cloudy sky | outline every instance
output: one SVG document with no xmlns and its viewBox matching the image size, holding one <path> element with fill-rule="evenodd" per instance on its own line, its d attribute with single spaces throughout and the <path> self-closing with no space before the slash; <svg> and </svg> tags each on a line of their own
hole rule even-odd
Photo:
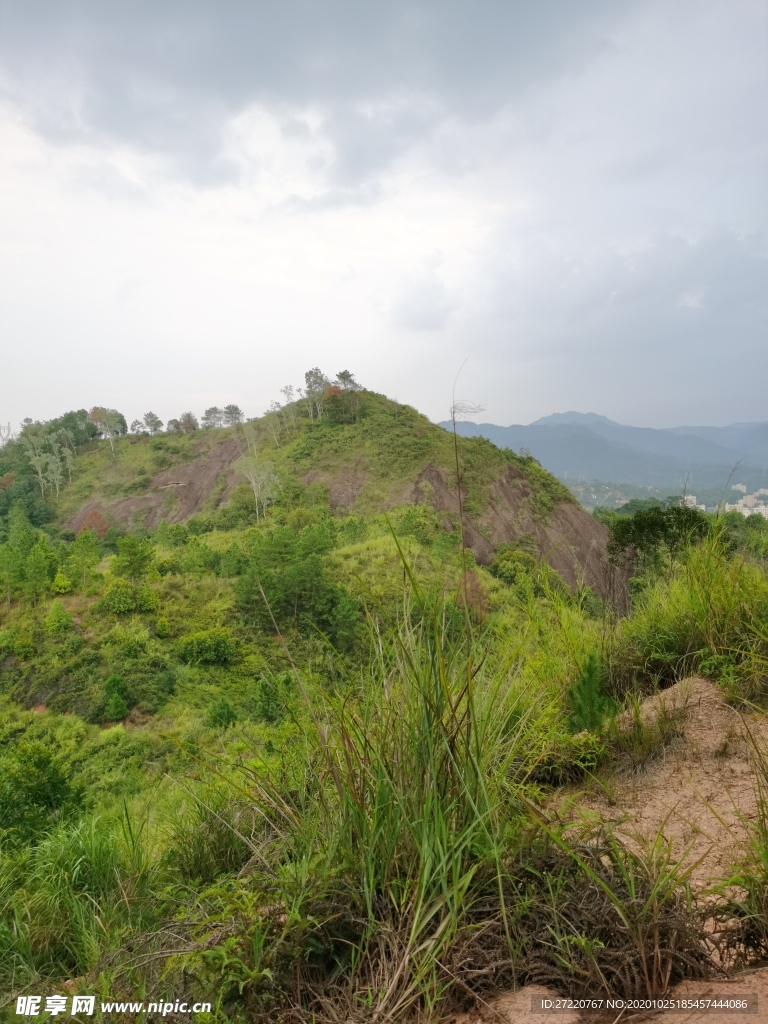
<svg viewBox="0 0 768 1024">
<path fill-rule="evenodd" d="M 484 404 L 484 419 L 506 424 L 570 409 L 601 412 L 622 422 L 655 426 L 768 419 L 768 0 L 386 0 L 281 0 L 0 0 L 0 422 L 49 417 L 76 406 L 112 405 L 131 419 L 151 408 L 163 418 L 235 400 L 250 415 L 261 414 L 285 383 L 300 384 L 306 368 L 351 369 L 363 384 L 444 419 L 459 366 L 458 396 Z"/>
</svg>

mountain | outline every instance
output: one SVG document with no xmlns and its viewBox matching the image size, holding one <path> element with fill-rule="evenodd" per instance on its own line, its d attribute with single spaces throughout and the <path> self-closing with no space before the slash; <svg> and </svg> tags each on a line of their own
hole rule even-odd
<svg viewBox="0 0 768 1024">
<path fill-rule="evenodd" d="M 595 413 L 566 412 L 544 417 L 528 425 L 501 426 L 487 423 L 458 423 L 457 430 L 463 436 L 483 436 L 502 447 L 528 451 L 546 468 L 560 479 L 607 481 L 657 488 L 668 493 L 679 493 L 684 487 L 690 492 L 722 492 L 729 480 L 745 483 L 750 489 L 765 486 L 768 475 L 768 423 L 749 423 L 718 427 L 641 428 L 623 425 Z M 442 426 L 450 428 L 451 424 L 445 421 Z"/>
<path fill-rule="evenodd" d="M 372 392 L 362 393 L 363 415 L 354 422 L 313 422 L 298 416 L 275 433 L 267 418 L 237 427 L 185 434 L 119 438 L 114 459 L 108 446 L 97 444 L 79 456 L 74 482 L 65 486 L 58 504 L 62 527 L 74 533 L 95 521 L 152 531 L 162 522 L 181 523 L 196 515 L 213 517 L 235 499 L 237 488 L 245 483 L 237 464 L 250 444 L 273 468 L 284 496 L 313 486 L 324 494 L 336 516 L 378 516 L 408 504 L 427 504 L 443 515 L 443 528 L 450 531 L 457 529 L 459 509 L 453 438 L 418 412 Z M 459 442 L 466 539 L 480 565 L 489 563 L 498 544 L 520 542 L 534 546 L 572 588 L 581 580 L 603 595 L 614 585 L 606 556 L 607 530 L 577 505 L 569 491 L 532 459 L 501 449 L 480 438 L 464 438 Z"/>
</svg>

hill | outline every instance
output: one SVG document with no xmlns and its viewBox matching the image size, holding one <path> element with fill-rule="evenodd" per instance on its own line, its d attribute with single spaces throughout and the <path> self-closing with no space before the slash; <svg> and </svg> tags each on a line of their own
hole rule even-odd
<svg viewBox="0 0 768 1024">
<path fill-rule="evenodd" d="M 243 425 L 187 434 L 118 437 L 113 448 L 95 443 L 81 453 L 74 481 L 63 486 L 56 508 L 61 527 L 75 533 L 96 513 L 112 526 L 153 531 L 161 520 L 180 524 L 195 516 L 214 517 L 246 482 L 242 460 L 254 452 L 272 466 L 278 483 L 272 502 L 283 505 L 305 487 L 326 493 L 335 515 L 371 516 L 407 505 L 427 505 L 444 515 L 443 524 L 448 532 L 458 528 L 459 501 L 453 438 L 416 411 L 371 392 L 361 392 L 361 414 L 352 422 L 339 422 L 330 417 L 314 422 L 298 407 L 278 421 L 266 416 Z M 479 564 L 488 564 L 499 543 L 522 544 L 549 563 L 572 588 L 581 581 L 605 596 L 610 585 L 606 553 L 607 531 L 579 508 L 566 488 L 530 458 L 499 448 L 481 437 L 461 438 L 458 444 L 467 543 Z"/>
<path fill-rule="evenodd" d="M 225 1023 L 437 1020 L 490 1001 L 495 991 L 537 983 L 565 995 L 659 996 L 674 984 L 714 975 L 711 920 L 735 963 L 765 957 L 767 757 L 742 748 L 765 734 L 731 730 L 729 704 L 755 710 L 768 696 L 768 519 L 712 516 L 682 507 L 605 518 L 613 541 L 637 547 L 631 603 L 624 614 L 576 581 L 605 567 L 605 532 L 533 458 L 499 449 L 483 438 L 457 438 L 380 395 L 324 382 L 322 390 L 254 421 L 200 431 L 189 412 L 169 434 L 128 429 L 115 409 L 73 413 L 34 425 L 0 451 L 0 971 L 3 1010 L 20 998 L 55 1002 L 101 993 L 106 1000 L 212 1002 L 211 1011 L 190 1016 Z M 712 859 L 695 864 L 660 831 L 643 842 L 625 829 L 627 778 L 637 790 L 635 821 L 678 829 L 666 806 L 670 787 L 692 770 L 694 780 L 676 795 L 690 824 L 694 787 L 739 784 L 734 816 L 709 788 L 707 831 L 738 822 L 748 850 L 724 845 L 715 867 L 735 880 L 713 903 Z M 712 698 L 688 724 L 682 707 L 652 695 L 691 675 L 707 675 Z M 692 765 L 675 760 L 688 727 Z M 573 590 L 552 570 L 560 558 Z M 476 559 L 458 540 L 463 528 Z"/>
<path fill-rule="evenodd" d="M 593 413 L 567 412 L 544 417 L 528 425 L 499 426 L 487 423 L 459 423 L 458 428 L 463 436 L 484 436 L 500 446 L 529 450 L 551 473 L 563 480 L 601 481 L 657 488 L 664 494 L 680 493 L 682 489 L 711 498 L 711 505 L 719 500 L 735 469 L 734 482 L 743 482 L 750 490 L 765 486 L 768 475 L 768 423 L 737 424 L 724 427 L 684 427 L 659 429 L 625 426 Z"/>
</svg>

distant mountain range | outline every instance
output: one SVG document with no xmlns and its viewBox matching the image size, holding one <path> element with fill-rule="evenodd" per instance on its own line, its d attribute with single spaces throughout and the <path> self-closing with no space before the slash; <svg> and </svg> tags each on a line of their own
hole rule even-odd
<svg viewBox="0 0 768 1024">
<path fill-rule="evenodd" d="M 499 446 L 517 450 L 526 449 L 549 471 L 564 480 L 613 482 L 654 488 L 673 495 L 685 488 L 688 493 L 712 495 L 735 483 L 743 483 L 750 490 L 765 486 L 768 479 L 768 422 L 740 423 L 722 427 L 692 426 L 658 429 L 626 426 L 594 413 L 565 412 L 547 416 L 527 425 L 502 426 L 486 423 L 458 422 L 457 429 L 462 436 L 484 436 Z M 444 421 L 440 425 L 450 430 L 452 424 Z"/>
</svg>

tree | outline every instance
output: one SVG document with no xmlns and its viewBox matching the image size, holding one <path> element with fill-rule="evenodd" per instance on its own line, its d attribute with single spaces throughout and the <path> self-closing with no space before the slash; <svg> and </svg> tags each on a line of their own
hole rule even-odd
<svg viewBox="0 0 768 1024">
<path fill-rule="evenodd" d="M 10 543 L 0 544 L 0 585 L 9 605 L 15 592 L 21 587 L 24 577 L 24 557 L 19 549 Z"/>
<path fill-rule="evenodd" d="M 241 409 L 236 404 L 231 404 L 224 407 L 223 414 L 224 424 L 227 426 L 235 425 L 243 422 L 244 415 Z"/>
<path fill-rule="evenodd" d="M 144 414 L 143 419 L 143 423 L 148 432 L 152 435 L 156 434 L 163 428 L 163 421 L 153 412 L 151 411 Z"/>
<path fill-rule="evenodd" d="M 296 426 L 296 403 L 299 396 L 294 392 L 294 388 L 290 385 L 287 385 L 281 389 L 281 394 L 283 395 L 285 402 L 283 409 L 287 424 L 294 430 Z"/>
<path fill-rule="evenodd" d="M 118 675 L 112 675 L 104 682 L 104 693 L 105 703 L 104 716 L 106 721 L 117 722 L 128 716 L 128 688 L 122 677 Z"/>
<path fill-rule="evenodd" d="M 261 462 L 253 454 L 246 454 L 234 463 L 234 467 L 244 476 L 251 486 L 256 503 L 257 522 L 259 518 L 259 505 L 261 505 L 262 513 L 266 515 L 266 508 L 276 495 L 278 487 L 278 479 L 272 462 Z"/>
<path fill-rule="evenodd" d="M 59 491 L 63 475 L 64 466 L 60 447 L 52 440 L 52 450 L 46 457 L 45 478 L 53 491 L 54 489 L 58 497 Z"/>
<path fill-rule="evenodd" d="M 121 576 L 129 579 L 134 583 L 146 577 L 155 562 L 155 550 L 150 540 L 146 538 L 141 539 L 132 534 L 118 540 L 118 552 L 113 564 L 113 571 L 116 576 Z"/>
<path fill-rule="evenodd" d="M 111 451 L 114 457 L 114 438 L 125 435 L 128 431 L 127 424 L 124 416 L 119 411 L 102 407 L 93 407 L 88 414 L 89 421 L 96 426 L 100 434 L 108 439 Z"/>
<path fill-rule="evenodd" d="M 206 409 L 201 421 L 203 427 L 207 429 L 215 429 L 219 428 L 223 425 L 224 417 L 224 411 L 218 407 L 214 406 Z"/>
<path fill-rule="evenodd" d="M 183 413 L 179 420 L 179 428 L 182 433 L 188 434 L 198 430 L 199 428 L 199 424 L 197 419 L 192 412 L 187 412 Z"/>
<path fill-rule="evenodd" d="M 656 504 L 637 510 L 633 516 L 617 515 L 609 524 L 611 536 L 608 546 L 608 554 L 613 562 L 621 564 L 632 551 L 639 556 L 641 565 L 647 568 L 658 563 L 660 548 L 666 548 L 671 562 L 682 547 L 687 543 L 703 537 L 709 529 L 709 522 L 705 514 L 700 511 L 681 504 L 678 498 L 667 499 L 666 505 Z"/>
<path fill-rule="evenodd" d="M 270 406 L 269 410 L 264 414 L 264 420 L 274 441 L 276 447 L 278 447 L 283 427 L 283 422 L 280 414 L 282 408 L 278 402 L 273 401 Z"/>
<path fill-rule="evenodd" d="M 32 603 L 36 604 L 40 597 L 47 592 L 50 583 L 49 568 L 49 562 L 46 543 L 41 539 L 34 546 L 24 562 L 24 591 Z"/>
<path fill-rule="evenodd" d="M 28 461 L 36 474 L 42 497 L 45 493 L 46 472 L 48 457 L 45 451 L 46 441 L 46 436 L 31 431 L 25 430 L 19 439 Z"/>
<path fill-rule="evenodd" d="M 357 382 L 351 372 L 347 370 L 343 370 L 338 373 L 335 383 L 342 391 L 357 391 L 361 390 L 361 386 Z"/>
<path fill-rule="evenodd" d="M 323 411 L 323 397 L 331 382 L 319 368 L 315 367 L 305 373 L 305 395 L 311 422 L 315 419 L 321 419 Z"/>
<path fill-rule="evenodd" d="M 89 529 L 82 529 L 70 547 L 69 563 L 72 576 L 82 580 L 82 589 L 86 587 L 89 574 L 100 559 L 97 534 Z"/>
<path fill-rule="evenodd" d="M 135 434 L 142 433 L 144 430 L 144 425 L 141 420 L 135 419 L 130 426 L 130 433 Z"/>
<path fill-rule="evenodd" d="M 180 420 L 175 418 L 169 420 L 166 427 L 167 432 L 182 432 L 182 429 Z"/>
</svg>

